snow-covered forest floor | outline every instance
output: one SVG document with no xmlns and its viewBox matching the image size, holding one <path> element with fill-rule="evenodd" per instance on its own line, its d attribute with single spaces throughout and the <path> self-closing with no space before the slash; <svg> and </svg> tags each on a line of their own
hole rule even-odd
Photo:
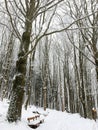
<svg viewBox="0 0 98 130">
<path fill-rule="evenodd" d="M 20 122 L 14 123 L 8 123 L 6 120 L 6 115 L 8 107 L 9 104 L 8 104 L 6 100 L 5 99 L 2 103 L 0 100 L 0 130 L 29 130 L 33 129 L 28 126 L 28 122 L 27 119 L 28 117 L 32 117 L 34 113 L 32 112 L 35 111 L 39 111 L 37 112 L 41 113 L 42 118 L 44 118 L 44 122 L 37 128 L 35 129 L 38 130 L 98 130 L 98 120 L 95 122 L 94 120 L 86 119 L 85 119 L 78 114 L 73 114 L 65 112 L 55 111 L 57 110 L 53 110 L 47 109 L 45 112 L 42 108 L 38 108 L 34 106 L 28 107 L 27 111 L 23 109 L 25 108 L 23 106 L 22 114 L 22 118 Z"/>
</svg>

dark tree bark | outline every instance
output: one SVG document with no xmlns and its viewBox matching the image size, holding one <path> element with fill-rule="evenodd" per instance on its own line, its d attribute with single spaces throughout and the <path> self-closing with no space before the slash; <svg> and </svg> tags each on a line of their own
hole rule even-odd
<svg viewBox="0 0 98 130">
<path fill-rule="evenodd" d="M 24 92 L 25 80 L 26 71 L 27 57 L 25 58 L 22 57 L 26 54 L 24 53 L 27 52 L 29 46 L 30 40 L 30 34 L 26 32 L 27 36 L 26 34 L 25 37 L 21 40 L 24 42 L 21 42 L 25 45 L 23 47 L 24 51 L 22 50 L 20 50 L 20 53 L 18 55 L 18 59 L 16 63 L 16 72 L 17 72 L 13 82 L 13 91 L 10 104 L 8 111 L 8 113 L 7 118 L 9 122 L 11 122 L 16 121 L 21 119 L 21 114 L 22 104 Z M 24 33 L 23 34 L 24 36 Z"/>
<path fill-rule="evenodd" d="M 80 100 L 82 104 L 84 116 L 86 119 L 87 116 L 86 103 L 85 91 L 84 80 L 84 76 L 83 72 L 84 72 L 83 64 L 84 60 L 83 59 L 83 54 L 82 56 L 81 52 L 79 52 L 79 62 L 80 76 L 80 86 L 79 91 L 80 89 L 79 96 Z M 82 49 L 83 49 L 83 45 L 82 47 L 81 43 L 79 43 L 79 47 Z"/>
<path fill-rule="evenodd" d="M 30 0 L 30 5 L 27 9 L 26 15 L 25 26 L 25 32 L 23 32 L 22 37 L 22 43 L 21 41 L 20 51 L 18 55 L 18 59 L 16 63 L 16 75 L 13 82 L 13 91 L 9 107 L 8 111 L 7 118 L 9 122 L 13 122 L 21 119 L 21 115 L 22 105 L 24 93 L 25 79 L 26 71 L 27 61 L 27 57 L 24 57 L 24 56 L 28 51 L 28 50 L 30 43 L 30 38 L 32 26 L 33 13 L 35 12 L 35 1 Z"/>
</svg>

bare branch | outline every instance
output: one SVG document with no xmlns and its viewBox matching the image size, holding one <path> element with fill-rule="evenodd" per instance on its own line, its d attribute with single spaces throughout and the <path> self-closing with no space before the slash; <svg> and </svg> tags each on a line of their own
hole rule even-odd
<svg viewBox="0 0 98 130">
<path fill-rule="evenodd" d="M 50 32 L 51 33 L 44 34 L 46 35 L 50 35 L 55 33 L 59 33 L 69 29 L 72 25 L 81 20 L 93 15 L 93 13 L 90 14 L 85 16 L 74 21 L 69 25 L 66 27 L 62 29 Z M 98 11 L 98 10 L 94 12 L 95 13 L 97 13 Z"/>
<path fill-rule="evenodd" d="M 96 66 L 95 62 L 92 61 L 81 49 L 76 46 L 70 38 L 68 34 L 67 33 L 68 39 L 69 37 L 70 42 L 76 49 L 80 51 L 82 55 L 86 57 L 86 60 L 87 58 L 89 62 L 90 61 L 92 63 L 94 63 L 92 64 Z"/>
<path fill-rule="evenodd" d="M 12 27 L 16 34 L 19 40 L 21 41 L 21 38 L 19 32 L 17 31 L 16 30 L 13 23 L 12 17 L 9 11 L 7 3 L 7 0 L 5 0 L 5 3 L 6 9 L 10 18 L 11 23 Z"/>
<path fill-rule="evenodd" d="M 25 13 L 26 13 L 26 11 L 23 4 L 21 0 L 20 1 L 20 3 L 22 8 Z M 26 1 L 27 1 L 28 0 L 26 0 Z"/>
<path fill-rule="evenodd" d="M 16 1 L 17 0 L 14 0 L 14 2 L 17 8 L 21 13 L 25 18 L 25 14 L 19 6 Z"/>
<path fill-rule="evenodd" d="M 88 17 L 92 15 L 94 13 L 87 15 L 72 22 L 71 24 L 64 28 L 60 30 L 53 31 L 48 33 L 44 33 L 38 38 L 37 39 L 34 46 L 31 50 L 27 52 L 23 58 L 27 57 L 28 55 L 34 51 L 36 47 L 38 42 L 44 37 L 48 35 L 52 35 L 53 34 L 62 32 L 68 30 L 72 25 L 78 21 L 79 21 Z M 93 12 L 96 13 L 98 12 L 98 11 Z"/>
</svg>

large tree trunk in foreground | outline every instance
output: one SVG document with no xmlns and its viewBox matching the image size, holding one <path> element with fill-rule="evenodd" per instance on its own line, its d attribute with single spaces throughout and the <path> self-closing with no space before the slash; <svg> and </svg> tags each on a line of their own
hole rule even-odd
<svg viewBox="0 0 98 130">
<path fill-rule="evenodd" d="M 13 92 L 12 97 L 10 102 L 10 106 L 9 106 L 7 118 L 9 122 L 11 122 L 15 121 L 20 120 L 21 116 L 21 112 L 22 102 L 24 90 L 24 86 L 25 82 L 24 77 L 21 73 L 20 75 L 16 75 L 13 85 Z"/>
<path fill-rule="evenodd" d="M 24 52 L 22 49 L 18 55 L 18 59 L 16 63 L 16 68 L 17 72 L 14 78 L 13 83 L 12 98 L 11 96 L 10 106 L 9 106 L 7 118 L 9 122 L 11 122 L 16 121 L 21 119 L 21 114 L 22 104 L 24 92 L 25 80 L 26 70 L 27 58 L 28 57 L 24 58 L 23 57 L 28 50 L 29 45 L 30 41 L 30 33 L 26 32 L 25 31 L 25 35 L 23 39 L 24 48 L 23 46 Z M 23 34 L 24 36 L 24 33 Z"/>
<path fill-rule="evenodd" d="M 30 0 L 30 7 L 29 5 L 26 12 L 25 27 L 25 31 L 22 36 L 22 40 L 20 48 L 20 51 L 18 55 L 18 59 L 16 63 L 16 70 L 17 72 L 15 76 L 13 77 L 15 77 L 13 83 L 13 88 L 12 95 L 8 111 L 7 116 L 8 121 L 11 122 L 16 122 L 16 121 L 21 119 L 21 117 L 22 104 L 24 93 L 25 79 L 26 71 L 27 61 L 27 57 L 24 58 L 24 56 L 28 51 L 28 50 L 30 43 L 30 38 L 32 26 L 33 19 L 33 15 L 35 12 L 35 0 Z"/>
</svg>

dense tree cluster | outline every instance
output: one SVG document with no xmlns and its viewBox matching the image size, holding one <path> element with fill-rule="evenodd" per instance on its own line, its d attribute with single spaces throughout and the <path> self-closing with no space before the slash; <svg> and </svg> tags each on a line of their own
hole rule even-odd
<svg viewBox="0 0 98 130">
<path fill-rule="evenodd" d="M 35 105 L 41 107 L 43 107 L 45 111 L 47 108 L 55 109 L 74 113 L 80 112 L 81 116 L 91 118 L 92 114 L 92 107 L 98 108 L 98 91 L 97 93 L 98 85 L 98 1 L 94 0 L 69 0 L 71 1 L 65 0 L 15 0 L 9 1 L 5 0 L 0 2 L 0 37 L 1 35 L 0 42 L 0 99 L 7 98 L 10 100 L 9 109 L 8 108 L 7 118 L 10 123 L 21 119 L 22 104 L 26 110 L 29 105 Z"/>
</svg>

